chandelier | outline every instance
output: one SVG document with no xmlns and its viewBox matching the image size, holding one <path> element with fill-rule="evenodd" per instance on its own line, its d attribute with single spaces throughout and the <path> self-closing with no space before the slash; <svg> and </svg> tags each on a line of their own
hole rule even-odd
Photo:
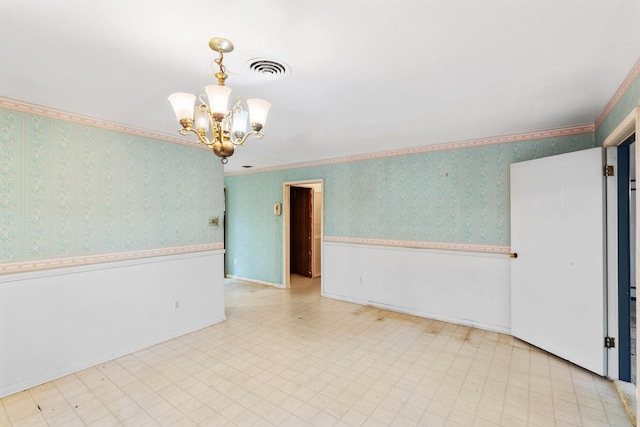
<svg viewBox="0 0 640 427">
<path fill-rule="evenodd" d="M 265 123 L 271 104 L 263 99 L 247 99 L 248 112 L 242 109 L 240 97 L 235 97 L 238 102 L 230 109 L 228 102 L 231 89 L 225 86 L 225 80 L 228 76 L 223 61 L 223 54 L 233 51 L 233 45 L 229 40 L 215 37 L 209 41 L 210 48 L 219 53 L 219 57 L 213 60 L 211 64 L 215 76 L 218 81 L 217 85 L 207 85 L 205 89 L 209 104 L 204 101 L 204 93 L 199 96 L 200 105 L 194 107 L 196 96 L 188 93 L 174 93 L 168 98 L 182 127 L 178 132 L 183 136 L 187 136 L 192 133 L 196 135 L 199 142 L 211 148 L 216 156 L 220 157 L 223 164 L 228 162 L 227 158 L 233 155 L 236 146 L 243 145 L 249 136 L 254 136 L 260 140 L 264 135 L 262 129 Z M 247 121 L 251 124 L 251 131 L 247 133 Z M 214 63 L 218 65 L 219 70 L 215 72 Z M 211 137 L 206 136 L 211 128 Z"/>
</svg>

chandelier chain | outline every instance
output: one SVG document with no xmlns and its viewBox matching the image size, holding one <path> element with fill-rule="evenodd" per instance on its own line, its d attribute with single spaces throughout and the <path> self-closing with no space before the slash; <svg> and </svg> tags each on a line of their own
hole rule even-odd
<svg viewBox="0 0 640 427">
<path fill-rule="evenodd" d="M 221 49 L 219 52 L 219 56 L 216 60 L 215 58 L 214 61 L 219 67 L 220 72 L 226 74 L 226 68 L 223 63 L 223 59 L 224 57 L 223 52 Z"/>
</svg>

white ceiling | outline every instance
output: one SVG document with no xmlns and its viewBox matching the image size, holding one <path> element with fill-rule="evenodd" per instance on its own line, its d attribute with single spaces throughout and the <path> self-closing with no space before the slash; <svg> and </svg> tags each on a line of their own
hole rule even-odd
<svg viewBox="0 0 640 427">
<path fill-rule="evenodd" d="M 640 0 L 393 0 L 232 0 L 110 0 L 3 0 L 0 4 L 0 96 L 7 97 L 177 137 L 178 124 L 166 96 L 174 92 L 204 93 L 204 86 L 212 83 L 210 61 L 217 56 L 207 45 L 212 36 L 227 37 L 236 48 L 224 58 L 231 75 L 226 82 L 236 96 L 265 98 L 273 104 L 262 140 L 251 140 L 231 157 L 225 171 L 240 171 L 242 164 L 263 167 L 540 130 L 594 122 L 640 56 Z M 245 63 L 254 57 L 269 57 L 289 64 L 292 74 L 279 80 L 249 73 Z"/>
</svg>

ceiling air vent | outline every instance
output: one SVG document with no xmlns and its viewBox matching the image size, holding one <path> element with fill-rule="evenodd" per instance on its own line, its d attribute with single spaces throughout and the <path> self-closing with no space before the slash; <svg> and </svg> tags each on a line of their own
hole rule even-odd
<svg viewBox="0 0 640 427">
<path fill-rule="evenodd" d="M 290 67 L 284 63 L 273 59 L 265 58 L 254 58 L 247 62 L 249 70 L 253 73 L 267 76 L 272 77 L 282 77 L 290 75 Z"/>
</svg>

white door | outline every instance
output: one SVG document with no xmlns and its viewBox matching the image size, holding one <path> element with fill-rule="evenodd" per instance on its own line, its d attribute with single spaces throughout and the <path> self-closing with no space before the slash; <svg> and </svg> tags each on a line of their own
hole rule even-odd
<svg viewBox="0 0 640 427">
<path fill-rule="evenodd" d="M 512 334 L 519 338 L 600 375 L 605 375 L 606 352 L 604 347 L 605 325 L 604 297 L 605 293 L 604 276 L 604 201 L 603 148 L 594 148 L 586 150 L 519 163 L 511 164 L 511 248 L 518 256 L 511 262 L 511 316 Z"/>
</svg>

